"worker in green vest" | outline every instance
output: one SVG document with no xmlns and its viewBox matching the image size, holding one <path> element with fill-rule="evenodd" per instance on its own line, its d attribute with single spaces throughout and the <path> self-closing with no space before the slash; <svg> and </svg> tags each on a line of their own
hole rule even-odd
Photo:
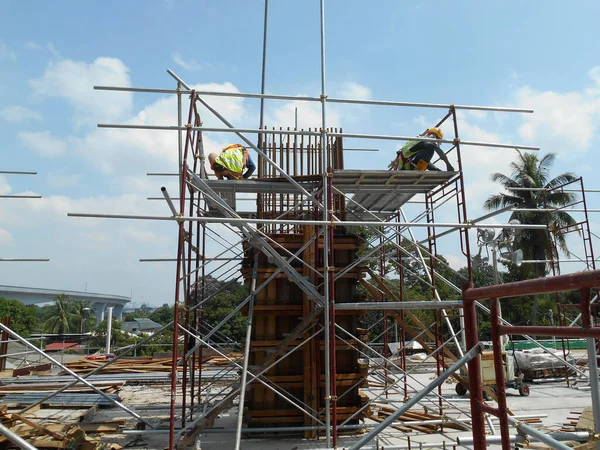
<svg viewBox="0 0 600 450">
<path fill-rule="evenodd" d="M 448 160 L 447 156 L 441 149 L 438 142 L 433 141 L 411 140 L 404 145 L 401 149 L 397 151 L 397 157 L 390 163 L 389 168 L 392 170 L 430 170 L 439 171 L 439 169 L 429 162 L 435 152 L 441 160 L 445 162 L 447 171 L 454 171 L 453 167 Z M 443 139 L 443 133 L 441 129 L 437 127 L 431 127 L 424 133 L 424 137 L 431 139 Z"/>
<path fill-rule="evenodd" d="M 240 144 L 231 144 L 224 148 L 220 154 L 214 153 L 210 153 L 208 157 L 211 167 L 218 179 L 222 180 L 222 178 L 239 180 L 243 178 L 246 179 L 255 171 L 256 167 L 249 154 L 246 148 Z M 244 168 L 248 169 L 243 173 Z"/>
</svg>

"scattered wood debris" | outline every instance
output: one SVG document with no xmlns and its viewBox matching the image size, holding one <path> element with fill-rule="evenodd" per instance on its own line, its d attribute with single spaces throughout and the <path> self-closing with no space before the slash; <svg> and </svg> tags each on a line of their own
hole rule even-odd
<svg viewBox="0 0 600 450">
<path fill-rule="evenodd" d="M 99 434 L 117 432 L 125 423 L 125 419 L 116 419 L 107 421 L 82 423 L 75 421 L 68 423 L 40 423 L 17 413 L 8 413 L 6 405 L 0 405 L 0 419 L 4 426 L 8 427 L 11 431 L 27 441 L 38 449 L 71 449 L 76 448 L 80 450 L 118 450 L 123 448 L 117 444 L 102 444 L 99 439 L 87 435 L 87 433 Z M 0 436 L 0 448 L 10 448 L 10 441 L 4 436 Z"/>
<path fill-rule="evenodd" d="M 417 431 L 427 434 L 432 434 L 440 431 L 442 424 L 410 424 L 410 422 L 419 422 L 437 420 L 443 420 L 442 416 L 422 412 L 408 411 L 397 418 L 396 422 L 407 422 L 401 426 L 395 426 L 394 428 L 400 431 L 406 432 Z M 380 423 L 388 417 L 397 411 L 397 409 L 392 407 L 379 405 L 377 407 L 377 414 L 371 414 L 367 417 Z M 455 422 L 448 421 L 444 421 L 443 426 L 445 428 L 450 428 L 462 431 L 468 430 L 468 428 Z"/>
</svg>

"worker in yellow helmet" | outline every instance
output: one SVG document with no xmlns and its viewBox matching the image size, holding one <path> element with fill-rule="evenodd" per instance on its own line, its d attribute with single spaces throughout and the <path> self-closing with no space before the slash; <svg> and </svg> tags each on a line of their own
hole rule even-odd
<svg viewBox="0 0 600 450">
<path fill-rule="evenodd" d="M 240 144 L 231 144 L 224 148 L 220 154 L 214 153 L 210 153 L 208 156 L 211 167 L 218 179 L 222 180 L 223 178 L 230 179 L 246 179 L 250 177 L 256 168 L 246 148 Z M 244 168 L 248 169 L 243 172 Z"/>
<path fill-rule="evenodd" d="M 448 160 L 446 154 L 442 151 L 438 142 L 426 141 L 416 139 L 408 142 L 398 151 L 395 159 L 390 163 L 389 168 L 392 170 L 430 170 L 439 171 L 439 169 L 430 163 L 432 157 L 435 152 L 446 165 L 447 171 L 454 171 L 453 167 Z M 424 137 L 431 139 L 443 139 L 443 133 L 441 129 L 437 127 L 433 127 L 425 130 Z"/>
</svg>

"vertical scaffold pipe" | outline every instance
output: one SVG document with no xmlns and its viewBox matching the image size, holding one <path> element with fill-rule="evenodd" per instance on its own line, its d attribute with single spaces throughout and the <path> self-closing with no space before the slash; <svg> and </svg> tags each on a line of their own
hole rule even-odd
<svg viewBox="0 0 600 450">
<path fill-rule="evenodd" d="M 175 423 L 176 397 L 178 366 L 179 314 L 179 300 L 182 281 L 183 254 L 185 238 L 185 221 L 178 221 L 178 242 L 175 284 L 173 333 L 171 371 L 170 400 L 169 449 L 175 449 Z M 179 211 L 182 216 L 185 214 L 185 191 L 186 193 L 185 185 L 187 174 L 187 165 L 186 160 L 188 147 L 191 140 L 191 129 L 188 129 L 186 136 L 186 150 L 182 156 L 182 164 L 179 168 L 181 173 L 180 196 L 180 200 Z M 192 123 L 194 102 L 191 101 L 188 118 L 188 123 Z M 191 98 L 195 99 L 195 92 L 193 89 Z"/>
<path fill-rule="evenodd" d="M 262 74 L 261 83 L 261 94 L 265 94 L 266 67 L 267 47 L 268 14 L 268 0 L 265 0 L 264 21 L 263 44 Z M 263 130 L 264 124 L 264 103 L 265 99 L 261 97 L 260 104 L 260 117 L 259 128 Z M 258 147 L 262 149 L 263 137 L 262 132 L 258 137 Z"/>
<path fill-rule="evenodd" d="M 326 99 L 325 64 L 325 32 L 324 9 L 324 0 L 320 0 L 321 42 L 321 153 L 323 173 L 322 207 L 322 217 L 325 222 L 329 222 L 328 188 L 326 168 L 327 164 Z M 333 328 L 330 322 L 330 317 L 329 278 L 328 267 L 325 267 L 323 275 L 324 326 L 325 344 L 324 348 L 325 358 L 325 410 L 326 446 L 331 448 L 331 376 L 331 347 L 330 328 Z M 329 247 L 329 236 L 327 225 L 323 225 L 323 247 L 324 265 L 327 265 L 327 258 Z M 335 446 L 335 433 L 334 435 L 334 448 Z"/>
<path fill-rule="evenodd" d="M 333 441 L 333 447 L 337 448 L 337 374 L 335 337 L 336 333 L 335 298 L 335 284 L 334 243 L 334 229 L 332 225 L 328 225 L 329 241 L 327 260 L 328 272 L 333 271 L 333 273 L 329 273 L 329 280 L 330 286 L 329 290 L 330 324 L 330 342 L 331 348 L 330 352 L 331 364 L 331 374 L 332 419 Z M 334 205 L 333 196 L 332 177 L 327 177 L 328 187 L 328 193 L 329 197 L 328 204 L 331 209 Z M 326 170 L 331 174 L 331 167 Z"/>
<path fill-rule="evenodd" d="M 246 388 L 248 366 L 250 351 L 253 314 L 253 309 L 255 297 L 256 285 L 258 266 L 258 260 L 259 254 L 257 249 L 254 255 L 254 260 L 251 284 L 250 292 L 251 298 L 248 304 L 248 315 L 245 342 L 244 356 L 240 387 L 240 392 L 236 433 L 235 450 L 240 450 L 243 419 L 243 412 Z"/>
<path fill-rule="evenodd" d="M 600 395 L 598 377 L 597 355 L 594 338 L 586 338 L 587 349 L 590 386 L 591 390 L 592 404 L 594 423 L 594 428 L 596 434 L 600 428 Z M 580 303 L 582 323 L 582 328 L 591 328 L 590 289 L 580 289 Z M 600 441 L 596 441 L 596 449 L 600 450 Z"/>
<path fill-rule="evenodd" d="M 179 186 L 182 187 L 182 179 L 183 173 L 182 169 L 183 159 L 183 131 L 181 127 L 183 126 L 182 119 L 182 100 L 181 96 L 182 84 L 178 80 L 177 87 L 177 96 L 178 128 L 179 126 L 178 135 L 178 151 L 179 173 Z M 180 197 L 184 194 L 180 191 L 179 193 Z"/>
<path fill-rule="evenodd" d="M 500 423 L 500 427 L 502 439 L 502 450 L 509 450 L 511 449 L 508 416 L 509 412 L 507 407 L 504 371 L 505 365 L 503 359 L 505 353 L 502 341 L 503 337 L 499 333 L 499 329 L 501 314 L 500 299 L 491 299 L 491 325 L 493 348 L 494 365 L 496 381 L 496 394 L 498 405 L 498 416 Z"/>
<path fill-rule="evenodd" d="M 482 450 L 486 448 L 485 427 L 484 415 L 482 410 L 483 400 L 480 357 L 478 356 L 468 361 L 468 372 L 471 410 L 472 423 L 473 447 L 477 450 Z M 465 291 L 473 287 L 471 282 L 463 287 L 463 306 L 465 326 L 466 348 L 469 352 L 474 347 L 479 345 L 476 306 L 474 300 L 465 300 Z"/>
</svg>

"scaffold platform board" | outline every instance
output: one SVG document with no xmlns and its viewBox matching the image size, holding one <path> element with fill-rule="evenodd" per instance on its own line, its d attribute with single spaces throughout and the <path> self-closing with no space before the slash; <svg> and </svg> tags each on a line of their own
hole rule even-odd
<svg viewBox="0 0 600 450">
<path fill-rule="evenodd" d="M 350 220 L 369 220 L 375 216 L 384 217 L 395 213 L 407 202 L 417 194 L 424 194 L 445 183 L 455 176 L 457 172 L 441 171 L 401 171 L 379 170 L 334 170 L 332 180 L 333 187 L 341 193 L 347 196 L 346 207 Z M 260 193 L 265 194 L 299 194 L 298 187 L 285 178 L 277 178 L 250 180 L 207 180 L 208 186 L 224 198 L 235 210 L 235 200 L 238 194 Z M 322 181 L 322 177 L 313 175 L 292 178 L 307 191 L 312 192 L 320 188 Z"/>
</svg>

